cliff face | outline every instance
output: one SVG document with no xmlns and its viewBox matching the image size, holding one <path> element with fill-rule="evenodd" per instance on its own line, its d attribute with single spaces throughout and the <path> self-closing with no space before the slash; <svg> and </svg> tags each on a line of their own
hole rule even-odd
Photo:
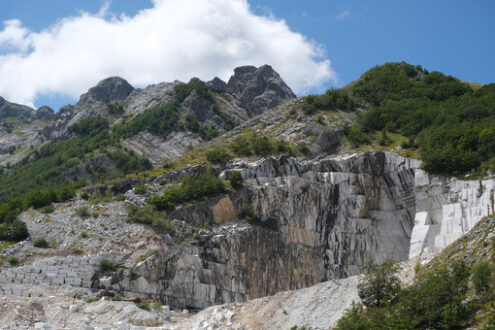
<svg viewBox="0 0 495 330">
<path fill-rule="evenodd" d="M 401 260 L 424 253 L 438 251 L 470 229 L 484 215 L 493 210 L 493 180 L 477 181 L 460 181 L 450 178 L 428 175 L 418 168 L 419 161 L 404 158 L 393 153 L 364 153 L 308 160 L 290 157 L 266 158 L 253 162 L 241 160 L 212 170 L 223 179 L 232 171 L 239 171 L 245 180 L 242 188 L 219 196 L 179 207 L 167 215 L 172 218 L 173 232 L 157 235 L 141 226 L 125 224 L 126 212 L 121 204 L 105 204 L 94 206 L 107 212 L 92 220 L 89 235 L 102 238 L 87 241 L 88 253 L 98 260 L 123 254 L 119 260 L 120 268 L 111 278 L 95 272 L 90 285 L 92 289 L 107 289 L 129 297 L 147 297 L 159 300 L 173 308 L 201 309 L 211 305 L 240 301 L 274 294 L 280 291 L 303 288 L 320 282 L 359 274 L 366 265 L 380 263 L 388 259 Z M 60 248 L 81 244 L 81 237 L 66 230 L 73 226 L 86 228 L 87 219 L 74 220 L 71 212 L 86 202 L 78 199 L 70 209 L 62 208 L 51 216 L 57 222 L 44 222 L 28 212 L 22 216 L 34 237 L 50 231 L 51 238 L 63 243 Z M 166 189 L 158 183 L 164 180 L 170 181 L 182 176 L 196 176 L 207 171 L 207 166 L 199 165 L 146 180 L 151 195 Z M 132 187 L 137 181 L 119 190 L 126 195 L 126 203 L 142 205 L 147 197 L 133 194 Z M 4 256 L 32 251 L 30 244 L 18 244 L 4 251 Z M 14 267 L 10 276 L 30 284 L 24 274 L 17 274 Z M 127 229 L 124 236 L 118 228 Z M 254 222 L 243 220 L 249 216 Z M 213 224 L 211 229 L 205 223 Z M 99 243 L 104 249 L 93 244 Z"/>
<path fill-rule="evenodd" d="M 205 222 L 219 223 L 241 217 L 241 210 L 249 202 L 252 210 L 262 223 L 276 223 L 276 228 L 249 225 L 244 222 L 228 223 L 212 231 L 203 230 L 197 242 L 179 245 L 172 243 L 164 245 L 160 253 L 131 269 L 119 287 L 126 295 L 151 296 L 175 307 L 203 308 L 210 305 L 250 299 L 273 294 L 279 291 L 306 287 L 324 281 L 359 274 L 366 265 L 384 262 L 388 259 L 404 260 L 422 253 L 438 251 L 470 229 L 492 206 L 491 192 L 492 181 L 484 181 L 482 191 L 477 181 L 463 181 L 428 175 L 417 168 L 421 163 L 390 153 L 354 155 L 303 162 L 287 157 L 264 159 L 254 163 L 239 162 L 223 170 L 220 176 L 225 176 L 232 170 L 241 171 L 246 186 L 240 191 L 176 210 L 174 217 L 183 220 L 184 231 L 191 230 Z M 425 206 L 429 223 L 423 225 Z M 221 204 L 224 212 L 215 212 L 215 207 Z M 130 273 L 138 274 L 139 279 L 132 281 Z"/>
</svg>

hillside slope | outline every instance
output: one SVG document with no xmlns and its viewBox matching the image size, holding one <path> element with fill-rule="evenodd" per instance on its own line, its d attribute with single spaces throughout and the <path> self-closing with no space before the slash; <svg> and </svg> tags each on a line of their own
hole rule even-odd
<svg viewBox="0 0 495 330">
<path fill-rule="evenodd" d="M 331 281 L 359 274 L 370 264 L 380 264 L 388 260 L 400 261 L 439 252 L 474 227 L 482 217 L 494 213 L 494 179 L 470 180 L 425 172 L 425 162 L 404 156 L 424 154 L 426 146 L 411 140 L 402 126 L 383 130 L 368 126 L 369 113 L 382 112 L 384 123 L 393 109 L 412 110 L 400 102 L 425 102 L 438 105 L 440 114 L 448 113 L 446 105 L 468 98 L 471 102 L 488 103 L 484 113 L 491 115 L 490 88 L 474 90 L 455 79 L 398 62 L 371 70 L 347 89 L 331 90 L 322 95 L 296 98 L 270 67 L 239 67 L 227 84 L 217 79 L 205 83 L 193 78 L 189 83 L 159 84 L 139 91 L 118 78 L 110 78 L 82 96 L 79 104 L 60 113 L 68 118 L 49 134 L 59 137 L 33 150 L 30 156 L 4 170 L 0 177 L 2 196 L 0 235 L 17 234 L 15 242 L 2 243 L 1 294 L 41 302 L 53 294 L 78 297 L 73 302 L 81 312 L 74 324 L 101 325 L 105 322 L 92 316 L 100 309 L 125 307 L 106 301 L 92 305 L 97 296 L 108 294 L 156 300 L 156 310 L 145 304 L 152 324 L 177 321 L 186 314 L 158 312 L 160 305 L 176 310 L 198 311 L 213 305 L 246 301 L 330 281 L 321 297 L 340 293 L 339 282 Z M 427 132 L 436 128 L 435 120 L 416 129 Z M 71 318 L 64 314 L 53 321 L 58 327 Z M 36 318 L 24 319 L 20 316 L 10 322 L 33 323 Z M 471 118 L 458 117 L 460 125 L 470 125 Z M 297 292 L 284 297 L 297 304 Z M 383 84 L 391 76 L 397 84 Z M 349 297 L 355 295 L 354 287 L 349 286 Z M 455 116 L 464 103 L 453 109 Z M 385 107 L 398 101 L 399 107 Z M 271 300 L 257 300 L 262 306 Z M 405 115 L 408 122 L 416 117 Z"/>
</svg>

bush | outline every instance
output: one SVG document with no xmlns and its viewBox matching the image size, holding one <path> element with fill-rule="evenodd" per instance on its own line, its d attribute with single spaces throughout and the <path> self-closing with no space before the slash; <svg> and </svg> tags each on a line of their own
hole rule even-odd
<svg viewBox="0 0 495 330">
<path fill-rule="evenodd" d="M 138 306 L 139 308 L 147 311 L 150 311 L 150 307 L 151 303 L 150 301 L 143 301 L 138 304 Z"/>
<path fill-rule="evenodd" d="M 122 300 L 120 295 L 119 294 L 115 294 L 113 298 L 112 296 L 112 301 L 120 301 Z"/>
<path fill-rule="evenodd" d="M 141 184 L 137 186 L 134 189 L 134 194 L 141 195 L 145 194 L 147 191 L 147 186 L 143 184 Z"/>
<path fill-rule="evenodd" d="M 150 225 L 157 230 L 169 231 L 174 230 L 170 219 L 167 218 L 165 212 L 161 212 L 156 209 L 156 207 L 150 204 L 145 204 L 142 208 L 135 205 L 130 205 L 126 207 L 128 214 L 128 221 L 132 223 L 138 223 Z"/>
<path fill-rule="evenodd" d="M 99 266 L 101 272 L 108 272 L 116 270 L 117 266 L 118 266 L 114 261 L 107 259 L 102 259 Z"/>
<path fill-rule="evenodd" d="M 81 238 L 83 238 L 84 239 L 88 237 L 88 235 L 86 231 L 82 231 L 81 234 Z"/>
<path fill-rule="evenodd" d="M 101 298 L 97 297 L 93 297 L 91 298 L 90 298 L 86 301 L 89 303 L 91 303 L 99 301 Z"/>
<path fill-rule="evenodd" d="M 216 164 L 222 164 L 227 162 L 231 159 L 231 155 L 223 148 L 219 147 L 218 147 L 206 152 L 206 157 L 208 161 L 208 162 Z"/>
<path fill-rule="evenodd" d="M 229 174 L 228 179 L 230 183 L 230 184 L 234 189 L 238 189 L 239 188 L 243 185 L 243 179 L 241 173 L 238 171 L 234 171 Z"/>
<path fill-rule="evenodd" d="M 337 89 L 329 89 L 325 94 L 321 95 L 310 95 L 305 98 L 302 109 L 305 114 L 310 115 L 314 113 L 318 110 L 338 110 L 336 109 L 345 110 L 354 110 L 356 105 L 353 99 L 349 95 L 347 91 L 343 89 L 335 90 Z"/>
<path fill-rule="evenodd" d="M 492 285 L 491 276 L 491 272 L 490 265 L 486 262 L 480 262 L 473 267 L 473 273 L 472 278 L 473 284 L 475 288 L 476 293 L 480 295 L 489 291 Z"/>
<path fill-rule="evenodd" d="M 18 258 L 15 256 L 10 256 L 12 257 L 8 257 L 7 260 L 10 265 L 13 266 L 17 265 L 19 262 Z"/>
<path fill-rule="evenodd" d="M 148 202 L 154 206 L 159 210 L 169 210 L 174 209 L 177 204 L 193 201 L 223 193 L 225 190 L 225 186 L 222 180 L 211 174 L 205 174 L 196 178 L 190 177 L 186 177 L 182 179 L 179 185 L 173 186 L 164 192 L 163 195 L 155 195 L 148 199 Z"/>
<path fill-rule="evenodd" d="M 14 220 L 13 222 L 1 224 L 0 227 L 0 240 L 7 241 L 21 241 L 29 237 L 29 233 L 27 227 L 25 223 L 19 220 Z"/>
<path fill-rule="evenodd" d="M 396 274 L 398 270 L 398 266 L 389 261 L 377 266 L 373 266 L 369 268 L 365 277 L 358 285 L 358 294 L 365 306 L 381 306 L 397 297 L 400 289 L 400 281 Z"/>
<path fill-rule="evenodd" d="M 88 206 L 82 206 L 78 208 L 77 208 L 75 212 L 77 216 L 82 217 L 80 218 L 85 218 L 90 216 L 90 215 L 89 211 Z"/>
<path fill-rule="evenodd" d="M 54 212 L 55 210 L 53 206 L 49 205 L 47 206 L 45 206 L 39 209 L 39 212 L 45 214 L 49 214 Z"/>
<path fill-rule="evenodd" d="M 33 246 L 35 247 L 42 248 L 48 248 L 49 246 L 49 245 L 45 238 L 41 237 L 38 237 L 40 238 L 36 238 L 33 242 Z"/>
<path fill-rule="evenodd" d="M 122 104 L 113 103 L 109 103 L 108 105 L 107 103 L 107 109 L 110 114 L 115 115 L 120 115 L 124 113 L 125 112 L 124 107 Z"/>
</svg>

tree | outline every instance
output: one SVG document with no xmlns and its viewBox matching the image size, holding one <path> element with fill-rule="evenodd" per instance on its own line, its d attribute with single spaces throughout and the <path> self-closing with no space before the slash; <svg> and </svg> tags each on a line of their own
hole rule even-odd
<svg viewBox="0 0 495 330">
<path fill-rule="evenodd" d="M 358 285 L 358 294 L 365 306 L 382 306 L 397 297 L 400 289 L 400 281 L 396 274 L 398 270 L 398 266 L 390 261 L 388 261 L 380 265 L 375 265 L 368 268 L 365 277 Z"/>
<path fill-rule="evenodd" d="M 473 271 L 472 280 L 477 294 L 482 294 L 489 291 L 491 284 L 491 270 L 489 264 L 486 262 L 480 262 L 473 267 Z"/>
<path fill-rule="evenodd" d="M 241 173 L 238 171 L 234 171 L 229 174 L 228 179 L 231 185 L 234 189 L 237 189 L 242 186 L 243 182 L 243 179 Z"/>
</svg>

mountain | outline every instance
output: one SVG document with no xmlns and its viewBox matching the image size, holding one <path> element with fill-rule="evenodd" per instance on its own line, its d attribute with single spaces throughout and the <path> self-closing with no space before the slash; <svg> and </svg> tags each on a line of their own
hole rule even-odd
<svg viewBox="0 0 495 330">
<path fill-rule="evenodd" d="M 37 140 L 25 155 L 4 168 L 0 178 L 0 237 L 19 242 L 3 243 L 0 285 L 8 306 L 37 304 L 30 316 L 4 316 L 1 323 L 13 326 L 43 322 L 66 327 L 109 326 L 121 319 L 129 328 L 133 317 L 141 325 L 190 328 L 194 327 L 252 325 L 259 321 L 241 309 L 272 313 L 278 304 L 306 312 L 320 308 L 299 309 L 297 302 L 318 306 L 333 300 L 335 315 L 341 316 L 356 298 L 358 276 L 370 265 L 379 265 L 388 261 L 429 260 L 462 237 L 494 211 L 494 186 L 491 163 L 495 153 L 491 138 L 495 89 L 490 84 L 475 90 L 458 79 L 404 63 L 389 63 L 373 68 L 346 88 L 298 98 L 270 66 L 236 68 L 228 83 L 221 80 L 161 83 L 142 89 L 134 88 L 121 78 L 108 78 L 89 90 L 76 105 L 63 107 L 49 119 L 34 119 L 17 127 L 39 128 Z M 93 301 L 108 294 L 128 298 L 148 298 L 157 302 L 138 305 L 119 301 Z M 216 304 L 251 302 L 206 310 L 181 323 L 178 318 L 188 318 L 184 310 L 195 312 Z M 309 326 L 322 327 L 324 322 L 336 323 L 338 318 L 315 317 Z M 43 305 L 51 295 L 60 299 L 62 308 Z M 271 328 L 288 324 L 282 319 L 292 311 L 283 311 Z M 468 249 L 469 268 L 481 261 Z M 308 318 L 287 316 L 302 327 Z M 462 325 L 474 324 L 471 313 Z M 434 267 L 436 260 L 420 269 Z M 397 312 L 391 307 L 383 313 Z"/>
</svg>

